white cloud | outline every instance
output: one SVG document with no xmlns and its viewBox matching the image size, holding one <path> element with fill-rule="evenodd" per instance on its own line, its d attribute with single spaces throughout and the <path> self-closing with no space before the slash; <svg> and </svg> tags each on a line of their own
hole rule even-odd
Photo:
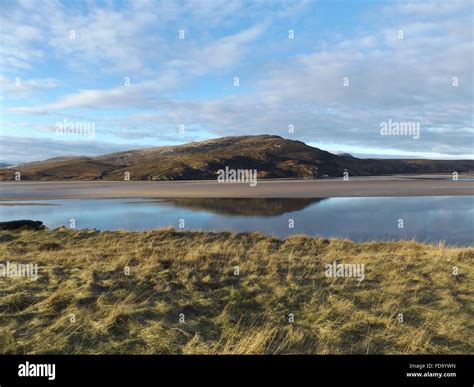
<svg viewBox="0 0 474 387">
<path fill-rule="evenodd" d="M 265 24 L 259 24 L 233 35 L 226 36 L 213 42 L 209 43 L 202 47 L 195 47 L 188 55 L 189 59 L 181 61 L 181 68 L 187 67 L 194 75 L 203 75 L 211 71 L 236 66 L 248 50 L 247 46 L 261 36 L 265 29 Z"/>
<path fill-rule="evenodd" d="M 22 79 L 19 77 L 12 79 L 2 76 L 0 76 L 0 89 L 2 92 L 23 94 L 38 90 L 51 89 L 57 87 L 59 83 L 58 80 L 52 78 L 38 79 Z"/>
</svg>

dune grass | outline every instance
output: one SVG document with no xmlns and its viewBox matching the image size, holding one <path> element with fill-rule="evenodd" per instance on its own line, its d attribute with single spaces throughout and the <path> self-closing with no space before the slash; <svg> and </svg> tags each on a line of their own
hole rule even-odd
<svg viewBox="0 0 474 387">
<path fill-rule="evenodd" d="M 86 354 L 128 353 L 133 354 L 389 354 L 453 354 L 474 352 L 473 313 L 474 248 L 449 248 L 443 245 L 427 245 L 412 241 L 360 243 L 296 236 L 281 240 L 258 233 L 239 234 L 177 231 L 166 229 L 143 232 L 100 232 L 93 230 L 0 231 L 0 262 L 38 263 L 40 277 L 35 281 L 28 278 L 0 278 L 0 353 L 31 354 L 47 353 Z M 365 264 L 365 279 L 360 282 L 353 278 L 329 278 L 324 275 L 324 264 L 336 262 Z M 453 276 L 453 267 L 457 267 L 459 274 Z"/>
</svg>

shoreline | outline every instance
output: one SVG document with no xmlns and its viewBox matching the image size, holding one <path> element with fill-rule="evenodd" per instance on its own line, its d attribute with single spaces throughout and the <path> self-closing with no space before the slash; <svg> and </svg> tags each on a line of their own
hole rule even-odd
<svg viewBox="0 0 474 387">
<path fill-rule="evenodd" d="M 6 228 L 0 228 L 0 233 L 33 232 L 40 232 L 61 233 L 76 232 L 82 234 L 128 234 L 140 236 L 141 235 L 145 236 L 157 233 L 171 232 L 183 235 L 206 235 L 216 237 L 224 235 L 235 235 L 252 238 L 257 236 L 276 240 L 280 243 L 284 243 L 295 238 L 299 238 L 337 242 L 348 243 L 362 247 L 375 244 L 386 245 L 398 244 L 396 245 L 410 244 L 417 245 L 421 247 L 425 247 L 453 249 L 474 249 L 474 243 L 450 243 L 445 240 L 419 240 L 415 238 L 399 239 L 372 239 L 356 240 L 349 237 L 337 236 L 310 235 L 303 232 L 282 236 L 273 235 L 263 231 L 243 231 L 239 232 L 231 229 L 221 230 L 208 230 L 197 228 L 181 229 L 171 226 L 162 226 L 154 228 L 141 230 L 129 229 L 101 229 L 88 227 L 71 229 L 65 226 L 51 227 L 46 226 L 41 220 L 34 220 L 16 219 L 18 220 L 0 222 L 0 227 L 2 223 L 19 222 L 39 222 L 44 228 L 33 229 L 28 226 L 10 229 Z"/>
<path fill-rule="evenodd" d="M 418 176 L 382 176 L 380 177 L 354 177 L 347 181 L 340 179 L 316 180 L 295 180 L 289 179 L 259 180 L 257 186 L 253 187 L 243 183 L 219 183 L 215 181 L 174 181 L 170 182 L 132 181 L 123 182 L 119 181 L 36 181 L 0 182 L 0 201 L 14 201 L 68 199 L 76 199 L 151 198 L 316 198 L 339 197 L 393 197 L 416 196 L 465 196 L 474 195 L 474 181 L 442 179 L 438 176 L 434 177 Z"/>
</svg>

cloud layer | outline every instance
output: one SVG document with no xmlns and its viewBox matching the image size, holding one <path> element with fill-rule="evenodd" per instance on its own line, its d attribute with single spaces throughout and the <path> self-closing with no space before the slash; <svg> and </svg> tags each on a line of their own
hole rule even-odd
<svg viewBox="0 0 474 387">
<path fill-rule="evenodd" d="M 42 140 L 56 144 L 54 154 L 94 154 L 106 144 L 123 149 L 125 138 L 133 145 L 162 145 L 215 136 L 272 133 L 339 150 L 358 149 L 360 154 L 391 157 L 395 155 L 416 157 L 428 154 L 438 157 L 472 157 L 473 135 L 473 42 L 472 29 L 473 5 L 470 1 L 386 3 L 354 14 L 354 24 L 344 29 L 307 27 L 321 5 L 317 2 L 216 1 L 138 1 L 122 5 L 73 7 L 67 3 L 49 1 L 40 9 L 31 1 L 10 2 L 2 14 L 2 64 L 0 81 L 3 111 L 2 133 L 7 136 L 1 146 L 7 154 L 12 154 L 29 139 L 45 136 Z M 67 147 L 46 130 L 37 132 L 37 126 L 52 127 L 61 115 L 80 116 L 97 123 L 97 143 L 77 143 L 75 138 Z M 408 136 L 380 136 L 380 124 L 390 120 L 402 123 L 418 123 L 422 129 L 419 140 Z M 52 155 L 50 149 L 31 144 L 30 158 L 42 159 Z M 24 80 L 20 89 L 14 82 L 19 76 Z M 294 39 L 288 39 L 288 29 L 295 31 Z M 334 7 L 331 17 L 337 19 L 339 11 Z M 185 128 L 186 135 L 179 134 L 178 128 Z"/>
</svg>

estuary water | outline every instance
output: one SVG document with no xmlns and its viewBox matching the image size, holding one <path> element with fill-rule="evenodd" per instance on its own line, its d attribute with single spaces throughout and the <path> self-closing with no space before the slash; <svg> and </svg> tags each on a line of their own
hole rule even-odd
<svg viewBox="0 0 474 387">
<path fill-rule="evenodd" d="M 101 230 L 146 230 L 170 226 L 190 230 L 247 232 L 257 231 L 283 238 L 293 234 L 304 234 L 312 236 L 347 238 L 357 241 L 415 239 L 420 241 L 435 243 L 441 240 L 453 245 L 474 245 L 474 196 L 394 197 L 300 199 L 153 199 L 82 199 L 19 201 L 0 201 L 0 221 L 20 219 L 42 220 L 47 227 L 70 226 L 73 218 L 76 228 L 95 228 Z"/>
</svg>

